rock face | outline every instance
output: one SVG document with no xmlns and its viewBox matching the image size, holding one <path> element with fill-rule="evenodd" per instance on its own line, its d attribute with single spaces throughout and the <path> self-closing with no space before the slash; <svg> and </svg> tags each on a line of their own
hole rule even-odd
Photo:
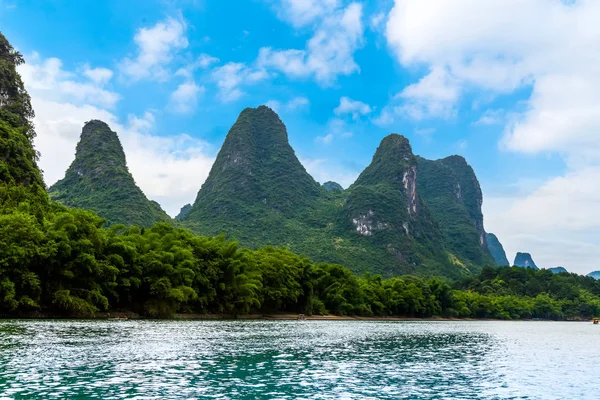
<svg viewBox="0 0 600 400">
<path fill-rule="evenodd" d="M 92 210 L 102 217 L 106 219 L 108 224 L 118 223 L 148 227 L 159 221 L 167 222 L 171 220 L 156 202 L 148 200 L 136 184 L 127 167 L 125 155 L 117 134 L 111 130 L 107 124 L 98 120 L 93 120 L 86 123 L 82 131 L 81 138 L 77 146 L 75 159 L 66 172 L 65 177 L 49 188 L 50 197 L 68 206 Z"/>
<path fill-rule="evenodd" d="M 600 271 L 594 271 L 590 273 L 587 276 L 591 277 L 597 280 L 600 280 Z"/>
<path fill-rule="evenodd" d="M 329 182 L 325 182 L 322 186 L 325 190 L 330 191 L 338 191 L 340 192 L 344 190 L 342 186 L 336 182 L 328 181 Z"/>
<path fill-rule="evenodd" d="M 487 240 L 488 248 L 497 266 L 509 266 L 510 264 L 507 257 L 504 249 L 498 238 L 492 233 L 487 233 L 486 236 Z"/>
<path fill-rule="evenodd" d="M 522 253 L 518 252 L 516 256 L 514 263 L 514 266 L 526 268 L 532 268 L 537 270 L 539 269 L 534 262 L 530 254 L 528 253 Z"/>
<path fill-rule="evenodd" d="M 289 144 L 285 125 L 268 106 L 244 109 L 230 130 L 206 181 L 199 190 L 196 200 L 187 214 L 181 216 L 181 223 L 197 233 L 211 235 L 224 232 L 239 241 L 242 246 L 253 248 L 269 245 L 285 246 L 316 261 L 343 264 L 358 273 L 369 272 L 390 276 L 401 274 L 436 275 L 458 278 L 483 266 L 455 252 L 448 252 L 438 223 L 419 192 L 419 164 L 406 137 L 394 134 L 384 137 L 371 163 L 347 190 L 332 181 L 321 186 L 306 172 Z M 485 236 L 481 239 L 483 223 L 477 209 L 469 213 L 471 204 L 481 206 L 481 194 L 467 180 L 457 177 L 461 185 L 460 200 L 464 219 L 471 229 L 472 239 L 467 246 L 473 245 L 480 258 L 488 257 Z M 461 170 L 448 160 L 444 170 Z"/>
<path fill-rule="evenodd" d="M 384 248 L 395 257 L 396 262 L 412 265 L 417 265 L 428 259 L 433 263 L 441 265 L 448 259 L 444 253 L 441 233 L 428 208 L 424 206 L 423 202 L 417 191 L 418 164 L 409 143 L 405 137 L 393 133 L 383 139 L 375 154 L 371 163 L 360 175 L 354 184 L 347 189 L 347 198 L 344 208 L 347 227 L 363 237 L 373 237 L 371 241 Z"/>
<path fill-rule="evenodd" d="M 484 228 L 482 208 L 483 196 L 478 180 L 472 168 L 463 157 L 454 155 L 440 160 L 432 161 L 417 156 L 419 174 L 417 181 L 418 191 L 440 227 L 446 249 L 467 264 L 475 266 L 494 265 L 495 263 L 488 247 L 487 236 Z"/>
<path fill-rule="evenodd" d="M 186 216 L 192 208 L 192 205 L 190 204 L 186 204 L 181 208 L 179 213 L 175 218 L 175 220 L 180 221 Z"/>
<path fill-rule="evenodd" d="M 564 268 L 565 267 L 560 266 L 556 267 L 548 268 L 548 270 L 552 272 L 554 274 L 565 273 L 569 272 Z"/>
</svg>

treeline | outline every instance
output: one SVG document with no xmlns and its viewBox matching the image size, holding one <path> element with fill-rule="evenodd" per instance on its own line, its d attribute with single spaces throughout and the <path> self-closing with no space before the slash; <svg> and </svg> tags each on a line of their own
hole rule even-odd
<svg viewBox="0 0 600 400">
<path fill-rule="evenodd" d="M 278 312 L 367 316 L 458 317 L 511 319 L 526 318 L 562 319 L 587 318 L 600 314 L 600 282 L 587 277 L 518 268 L 485 269 L 477 276 L 451 285 L 442 279 L 405 276 L 389 279 L 368 275 L 359 278 L 342 266 L 312 262 L 285 249 L 268 247 L 257 250 L 243 249 L 222 237 L 199 237 L 186 230 L 161 222 L 149 229 L 114 225 L 107 229 L 102 228 L 104 220 L 87 211 L 71 209 L 54 204 L 41 221 L 23 209 L 0 216 L 0 310 L 5 315 L 25 315 L 38 312 L 57 315 L 88 316 L 104 311 L 131 311 L 150 317 L 167 317 L 175 313 L 212 313 L 237 314 Z"/>
</svg>

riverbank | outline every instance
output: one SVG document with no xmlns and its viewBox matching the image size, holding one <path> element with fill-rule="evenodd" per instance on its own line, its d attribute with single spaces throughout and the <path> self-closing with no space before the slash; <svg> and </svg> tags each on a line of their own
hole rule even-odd
<svg viewBox="0 0 600 400">
<path fill-rule="evenodd" d="M 78 316 L 56 315 L 38 313 L 26 315 L 14 316 L 8 316 L 0 315 L 0 319 L 77 319 L 116 320 L 171 320 L 190 321 L 213 320 L 260 320 L 289 321 L 295 320 L 318 321 L 381 321 L 385 322 L 400 321 L 412 321 L 416 322 L 437 321 L 508 321 L 503 319 L 483 318 L 464 318 L 442 317 L 430 317 L 426 318 L 420 317 L 395 316 L 381 317 L 346 316 L 330 315 L 316 315 L 308 316 L 300 314 L 287 313 L 277 314 L 246 314 L 242 315 L 222 314 L 175 314 L 171 317 L 159 318 L 151 318 L 131 312 L 107 312 L 85 317 Z M 547 321 L 551 322 L 554 320 L 528 319 L 519 319 L 511 321 Z M 571 322 L 591 322 L 591 319 L 580 319 L 578 320 L 561 320 Z"/>
</svg>

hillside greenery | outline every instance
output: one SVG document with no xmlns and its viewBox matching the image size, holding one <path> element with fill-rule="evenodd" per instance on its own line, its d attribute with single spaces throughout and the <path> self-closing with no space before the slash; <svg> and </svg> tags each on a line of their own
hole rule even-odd
<svg viewBox="0 0 600 400">
<path fill-rule="evenodd" d="M 270 108 L 262 106 L 244 110 L 229 132 L 206 181 L 200 190 L 191 210 L 181 218 L 182 225 L 201 235 L 216 235 L 225 233 L 243 246 L 255 249 L 268 245 L 283 247 L 317 261 L 347 265 L 355 273 L 373 272 L 388 277 L 407 273 L 425 276 L 439 275 L 456 278 L 471 272 L 454 256 L 445 251 L 437 223 L 417 195 L 417 211 L 409 215 L 407 209 L 409 200 L 403 180 L 405 172 L 417 164 L 407 139 L 399 135 L 391 135 L 383 140 L 370 165 L 348 190 L 340 190 L 333 182 L 322 187 L 306 172 L 289 144 L 285 126 Z M 361 235 L 357 230 L 356 219 L 365 219 L 364 224 L 371 224 L 376 228 L 368 235 Z"/>
<path fill-rule="evenodd" d="M 163 211 L 158 203 L 148 200 L 144 194 L 135 182 L 127 167 L 124 151 L 116 133 L 112 131 L 106 123 L 98 120 L 93 120 L 86 123 L 82 131 L 81 138 L 77 146 L 75 159 L 66 172 L 65 177 L 49 188 L 50 198 L 68 206 L 92 210 L 106 220 L 108 224 L 119 223 L 149 227 L 158 222 L 167 222 L 172 219 Z"/>
<path fill-rule="evenodd" d="M 254 250 L 244 248 L 223 236 L 197 236 L 188 230 L 162 221 L 146 227 L 111 224 L 91 211 L 68 207 L 48 199 L 31 140 L 35 134 L 31 120 L 34 113 L 15 67 L 23 59 L 0 35 L 0 129 L 0 316 L 53 316 L 80 317 L 97 316 L 106 311 L 132 311 L 148 317 L 168 317 L 176 313 L 215 313 L 233 315 L 252 313 L 287 313 L 426 317 L 437 316 L 511 319 L 522 318 L 576 319 L 600 314 L 600 282 L 588 277 L 518 268 L 484 269 L 477 275 L 455 281 L 406 275 L 384 279 L 379 275 L 366 273 L 358 276 L 340 264 L 312 261 L 285 248 L 259 246 Z M 305 214 L 310 224 L 317 224 L 323 215 L 340 217 L 337 223 L 324 223 L 321 232 L 335 232 L 335 225 L 345 223 L 344 208 L 348 200 L 345 193 L 324 191 L 316 185 L 321 206 L 312 214 Z M 112 148 L 105 162 L 75 162 L 71 167 L 76 176 L 99 178 L 106 166 L 124 168 L 122 149 Z M 349 193 L 374 185 L 391 185 L 390 181 L 369 181 L 367 175 Z M 94 121 L 81 139 L 94 139 L 105 126 Z M 300 212 L 284 202 L 279 209 L 281 214 Z M 305 231 L 306 240 L 317 242 L 326 238 Z M 95 149 L 117 145 L 109 140 Z M 125 187 L 128 181 L 124 170 L 120 172 Z M 304 190 L 314 190 L 308 180 Z M 374 241 L 375 235 L 363 238 Z M 369 263 L 369 252 L 363 253 Z M 299 225 L 289 230 L 304 228 Z"/>
<path fill-rule="evenodd" d="M 483 224 L 483 215 L 481 209 L 483 198 L 479 183 L 472 168 L 466 163 L 465 159 L 459 156 L 453 156 L 439 160 L 433 161 L 418 157 L 418 190 L 428 208 L 439 225 L 446 249 L 458 258 L 472 270 L 476 271 L 484 265 L 494 265 L 494 261 L 487 246 L 487 240 Z"/>
<path fill-rule="evenodd" d="M 491 233 L 486 233 L 488 247 L 497 266 L 510 266 L 510 263 L 507 257 L 503 246 L 495 234 Z"/>
</svg>

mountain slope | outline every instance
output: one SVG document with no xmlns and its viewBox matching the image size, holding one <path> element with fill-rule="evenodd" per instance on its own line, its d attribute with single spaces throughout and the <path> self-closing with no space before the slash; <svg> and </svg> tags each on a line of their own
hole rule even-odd
<svg viewBox="0 0 600 400">
<path fill-rule="evenodd" d="M 591 277 L 597 280 L 600 280 L 600 271 L 594 271 L 590 273 L 586 276 Z"/>
<path fill-rule="evenodd" d="M 212 235 L 225 232 L 247 246 L 254 247 L 272 244 L 285 244 L 296 236 L 285 228 L 286 221 L 296 219 L 305 222 L 316 205 L 317 199 L 323 195 L 324 191 L 316 181 L 306 172 L 289 143 L 286 128 L 275 112 L 265 106 L 244 109 L 229 132 L 206 181 L 202 186 L 191 209 L 181 221 L 186 225 L 198 233 Z"/>
<path fill-rule="evenodd" d="M 434 218 L 440 227 L 444 243 L 448 251 L 464 262 L 476 269 L 484 265 L 491 265 L 495 264 L 488 247 L 486 234 L 484 229 L 482 209 L 483 197 L 479 183 L 472 168 L 468 165 L 465 159 L 459 156 L 451 156 L 443 159 L 432 161 L 417 156 L 419 172 L 417 182 L 417 190 L 430 210 Z"/>
<path fill-rule="evenodd" d="M 181 216 L 181 223 L 196 233 L 210 235 L 224 233 L 238 240 L 241 245 L 253 248 L 270 245 L 283 246 L 320 262 L 344 264 L 357 273 L 370 272 L 390 276 L 409 273 L 420 275 L 439 275 L 457 278 L 477 270 L 480 266 L 447 252 L 439 225 L 417 191 L 418 163 L 406 138 L 393 134 L 383 139 L 375 154 L 371 163 L 348 189 L 344 190 L 332 181 L 321 186 L 306 172 L 289 144 L 285 125 L 269 107 L 247 108 L 241 113 L 229 132 L 206 181 L 200 189 L 192 208 Z M 476 252 L 481 252 L 481 244 L 475 239 Z"/>
<path fill-rule="evenodd" d="M 552 272 L 554 274 L 565 273 L 569 272 L 564 268 L 565 267 L 560 266 L 556 267 L 548 268 L 548 270 Z"/>
<path fill-rule="evenodd" d="M 126 160 L 124 152 L 116 133 L 112 131 L 106 123 L 98 120 L 93 120 L 86 123 L 82 131 L 81 138 L 77 146 L 75 159 L 66 172 L 65 177 L 49 188 L 51 198 L 68 206 L 92 210 L 102 217 L 106 219 L 109 224 L 119 223 L 147 227 L 161 221 L 167 222 L 171 220 L 156 202 L 148 200 L 136 184 L 126 165 Z"/>
<path fill-rule="evenodd" d="M 486 236 L 487 240 L 488 248 L 497 266 L 509 266 L 510 263 L 507 257 L 504 249 L 501 243 L 497 237 L 492 233 L 487 233 Z"/>
<path fill-rule="evenodd" d="M 517 254 L 513 265 L 519 267 L 528 268 L 532 268 L 536 270 L 540 269 L 536 266 L 536 265 L 532 258 L 532 256 L 528 253 L 523 253 L 519 252 Z"/>
<path fill-rule="evenodd" d="M 346 201 L 344 207 L 344 221 L 346 228 L 354 231 L 372 245 L 386 250 L 394 259 L 395 263 L 400 265 L 403 272 L 412 273 L 424 273 L 443 272 L 447 275 L 448 271 L 444 271 L 448 263 L 448 258 L 445 252 L 439 227 L 424 204 L 417 190 L 417 162 L 407 139 L 401 135 L 393 134 L 383 139 L 375 154 L 371 163 L 360 175 L 354 184 L 348 188 Z"/>
</svg>

